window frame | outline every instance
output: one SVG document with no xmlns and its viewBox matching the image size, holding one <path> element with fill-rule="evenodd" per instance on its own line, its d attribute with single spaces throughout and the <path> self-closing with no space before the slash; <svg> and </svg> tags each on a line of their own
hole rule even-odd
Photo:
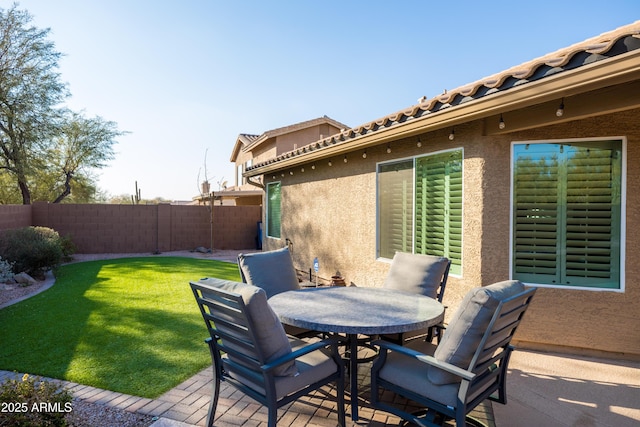
<svg viewBox="0 0 640 427">
<path fill-rule="evenodd" d="M 517 146 L 538 144 L 575 145 L 586 142 L 593 143 L 612 141 L 619 141 L 621 146 L 620 171 L 620 204 L 617 228 L 619 258 L 617 268 L 619 272 L 617 288 L 609 287 L 580 285 L 525 282 L 527 285 L 541 287 L 570 290 L 583 290 L 601 292 L 610 292 L 625 293 L 626 227 L 626 207 L 627 159 L 627 139 L 623 136 L 613 136 L 611 137 L 573 138 L 559 139 L 529 140 L 512 141 L 510 149 L 510 205 L 509 244 L 509 277 L 513 279 L 515 275 L 515 256 L 514 252 L 515 238 L 515 228 L 516 223 L 515 212 L 515 151 Z M 566 195 L 562 202 L 566 204 Z M 558 185 L 566 185 L 563 181 Z M 562 251 L 564 246 L 557 250 Z"/>
<path fill-rule="evenodd" d="M 265 210 L 266 234 L 267 237 L 277 239 L 281 239 L 282 231 L 281 233 L 282 219 L 282 188 L 281 181 L 276 181 L 267 183 L 265 190 L 266 208 Z M 271 197 L 270 198 L 271 193 L 270 189 L 273 186 L 278 186 L 279 190 L 279 199 L 278 216 L 279 214 L 278 223 L 278 231 L 277 235 L 273 235 L 272 232 L 271 215 L 273 215 Z"/>
<path fill-rule="evenodd" d="M 440 156 L 456 152 L 460 152 L 461 176 L 461 191 L 464 192 L 464 147 L 457 147 L 413 156 L 392 159 L 376 163 L 376 259 L 389 262 L 392 258 L 382 255 L 381 234 L 381 208 L 380 199 L 381 195 L 380 170 L 381 166 L 405 163 L 411 160 L 411 184 L 412 182 L 411 195 L 412 214 L 411 223 L 411 252 L 416 254 L 416 230 L 418 213 L 416 204 L 417 178 L 417 164 L 419 159 Z M 456 277 L 462 277 L 463 271 L 462 261 L 464 257 L 461 249 L 460 258 L 459 271 L 450 270 L 450 275 Z M 462 197 L 460 204 L 460 214 L 462 219 L 462 224 L 464 224 L 464 201 Z M 461 231 L 460 238 L 460 247 L 463 248 L 463 234 Z"/>
</svg>

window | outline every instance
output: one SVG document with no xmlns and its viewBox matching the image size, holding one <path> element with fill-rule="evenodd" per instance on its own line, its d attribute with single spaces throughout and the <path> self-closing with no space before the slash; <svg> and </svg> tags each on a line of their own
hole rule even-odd
<svg viewBox="0 0 640 427">
<path fill-rule="evenodd" d="M 570 286 L 584 288 L 621 289 L 621 247 L 623 247 L 622 218 L 623 165 L 621 140 L 599 140 L 579 141 L 573 140 L 559 142 L 519 143 L 513 144 L 513 159 L 512 270 L 514 278 L 533 284 Z"/>
<path fill-rule="evenodd" d="M 378 251 L 380 257 L 392 258 L 396 251 L 408 252 L 444 256 L 452 260 L 451 273 L 461 275 L 462 243 L 462 149 L 432 155 L 378 164 Z"/>
<path fill-rule="evenodd" d="M 266 231 L 268 237 L 281 238 L 281 183 L 279 182 L 268 183 L 266 190 L 267 205 L 266 216 L 267 227 Z"/>
</svg>

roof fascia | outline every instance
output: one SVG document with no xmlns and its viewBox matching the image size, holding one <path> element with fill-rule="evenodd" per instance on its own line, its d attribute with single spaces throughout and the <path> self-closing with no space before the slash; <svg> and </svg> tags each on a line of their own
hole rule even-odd
<svg viewBox="0 0 640 427">
<path fill-rule="evenodd" d="M 239 139 L 241 138 L 237 138 L 229 161 L 235 163 L 236 160 L 242 146 L 243 145 L 241 140 Z"/>
<path fill-rule="evenodd" d="M 271 163 L 245 172 L 242 176 L 249 177 L 267 173 L 357 150 L 432 131 L 457 125 L 501 113 L 534 105 L 561 98 L 639 79 L 640 75 L 640 50 L 635 50 L 609 59 L 586 65 L 532 82 L 432 113 L 426 114 L 419 118 L 412 118 L 404 123 L 353 138 L 325 148 Z"/>
</svg>

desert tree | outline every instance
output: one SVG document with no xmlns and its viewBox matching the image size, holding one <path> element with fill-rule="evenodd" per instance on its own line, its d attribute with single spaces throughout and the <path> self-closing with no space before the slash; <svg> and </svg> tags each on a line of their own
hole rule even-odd
<svg viewBox="0 0 640 427">
<path fill-rule="evenodd" d="M 59 106 L 69 93 L 56 70 L 61 54 L 56 51 L 52 42 L 47 39 L 49 29 L 39 29 L 29 24 L 32 18 L 29 12 L 18 10 L 15 3 L 9 10 L 0 9 L 0 139 L 1 161 L 0 168 L 11 176 L 19 189 L 23 204 L 31 204 L 31 195 L 29 187 L 29 178 L 45 150 L 46 143 L 55 132 L 61 118 Z"/>
<path fill-rule="evenodd" d="M 50 29 L 40 29 L 31 25 L 32 17 L 27 11 L 19 10 L 15 3 L 10 9 L 0 9 L 0 181 L 3 187 L 0 196 L 8 196 L 0 201 L 7 204 L 19 197 L 23 204 L 29 204 L 34 200 L 42 200 L 59 203 L 73 192 L 77 193 L 79 201 L 89 201 L 96 192 L 92 171 L 105 166 L 114 157 L 113 146 L 116 137 L 122 135 L 115 124 L 99 117 L 87 118 L 82 114 L 69 111 L 63 104 L 69 93 L 57 70 L 61 53 L 57 52 L 53 43 L 48 38 Z"/>
</svg>

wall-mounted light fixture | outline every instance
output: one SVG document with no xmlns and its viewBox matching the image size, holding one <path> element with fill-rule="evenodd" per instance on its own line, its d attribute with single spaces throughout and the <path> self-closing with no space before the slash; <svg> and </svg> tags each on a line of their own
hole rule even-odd
<svg viewBox="0 0 640 427">
<path fill-rule="evenodd" d="M 311 169 L 314 170 L 315 170 L 316 166 L 315 164 L 312 164 Z"/>
<path fill-rule="evenodd" d="M 420 137 L 418 137 L 418 139 L 417 144 L 416 144 L 418 148 L 422 147 L 422 143 L 420 139 Z"/>
<path fill-rule="evenodd" d="M 345 164 L 346 163 L 348 162 L 347 156 L 345 155 L 343 160 Z"/>
<path fill-rule="evenodd" d="M 564 98 L 562 98 L 561 102 L 557 110 L 556 111 L 556 116 L 558 117 L 562 117 L 564 114 Z"/>
<path fill-rule="evenodd" d="M 303 167 L 301 167 L 301 172 L 305 173 L 303 172 L 305 172 L 305 168 Z"/>
<path fill-rule="evenodd" d="M 499 125 L 499 129 L 503 129 L 507 126 L 506 125 L 504 121 L 502 113 L 500 114 Z"/>
<path fill-rule="evenodd" d="M 290 175 L 294 175 L 294 173 L 292 169 L 289 173 Z"/>
<path fill-rule="evenodd" d="M 448 138 L 449 138 L 449 140 L 453 141 L 455 138 L 455 132 L 454 128 L 452 128 Z"/>
<path fill-rule="evenodd" d="M 362 155 L 362 158 L 365 159 L 367 158 L 367 152 L 365 149 Z"/>
<path fill-rule="evenodd" d="M 387 153 L 391 153 L 392 152 L 390 142 L 387 146 L 386 151 Z"/>
<path fill-rule="evenodd" d="M 332 166 L 332 162 L 330 159 L 328 162 L 328 166 Z"/>
</svg>

